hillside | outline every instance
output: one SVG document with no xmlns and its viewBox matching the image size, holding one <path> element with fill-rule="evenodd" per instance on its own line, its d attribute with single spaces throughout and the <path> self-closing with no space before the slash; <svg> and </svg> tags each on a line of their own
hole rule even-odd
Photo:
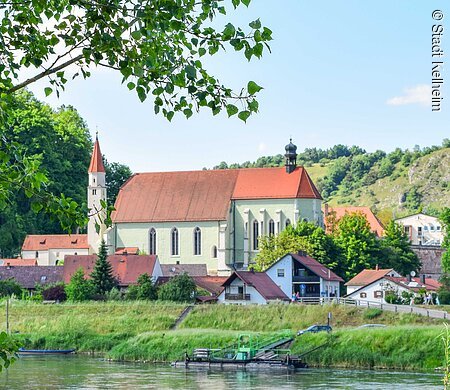
<svg viewBox="0 0 450 390">
<path fill-rule="evenodd" d="M 421 150 L 417 147 L 413 151 L 397 149 L 389 154 L 382 151 L 368 153 L 358 147 L 349 148 L 342 145 L 338 145 L 328 150 L 314 149 L 307 149 L 298 156 L 299 163 L 305 166 L 309 174 L 317 186 L 325 201 L 332 205 L 338 205 L 369 206 L 374 210 L 382 221 L 386 222 L 393 217 L 401 217 L 421 210 L 432 215 L 437 215 L 442 208 L 446 206 L 450 207 L 450 147 L 448 140 L 444 140 L 442 147 L 428 147 Z M 262 157 L 253 163 L 231 164 L 222 163 L 214 169 L 247 167 L 282 166 L 284 162 L 281 155 Z"/>
</svg>

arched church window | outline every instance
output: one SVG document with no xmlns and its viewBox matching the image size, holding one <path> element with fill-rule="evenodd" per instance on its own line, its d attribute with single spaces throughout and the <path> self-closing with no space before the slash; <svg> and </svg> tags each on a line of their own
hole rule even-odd
<svg viewBox="0 0 450 390">
<path fill-rule="evenodd" d="M 171 255 L 174 256 L 178 256 L 179 254 L 179 234 L 177 228 L 173 228 L 171 232 Z"/>
<path fill-rule="evenodd" d="M 275 233 L 275 224 L 273 220 L 271 220 L 273 219 L 269 220 L 269 235 L 274 235 Z"/>
<path fill-rule="evenodd" d="M 157 240 L 156 234 L 156 230 L 153 228 L 151 228 L 149 232 L 149 254 L 151 255 L 155 255 L 156 253 L 156 238 Z"/>
<path fill-rule="evenodd" d="M 291 223 L 290 219 L 286 219 L 285 224 L 285 226 L 286 228 L 291 225 Z"/>
<path fill-rule="evenodd" d="M 96 195 L 96 189 L 93 189 L 92 192 L 93 195 Z"/>
<path fill-rule="evenodd" d="M 201 255 L 201 229 L 198 227 L 197 226 L 194 230 L 194 255 Z"/>
<path fill-rule="evenodd" d="M 259 240 L 259 224 L 257 220 L 254 220 L 253 223 L 253 250 L 258 250 Z"/>
<path fill-rule="evenodd" d="M 213 245 L 211 249 L 211 257 L 213 258 L 217 258 L 217 246 Z"/>
</svg>

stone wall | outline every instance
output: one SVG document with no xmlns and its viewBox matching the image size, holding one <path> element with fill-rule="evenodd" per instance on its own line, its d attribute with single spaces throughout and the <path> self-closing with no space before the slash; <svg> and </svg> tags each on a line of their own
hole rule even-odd
<svg viewBox="0 0 450 390">
<path fill-rule="evenodd" d="M 440 247 L 432 246 L 421 246 L 413 245 L 412 247 L 413 251 L 417 254 L 419 258 L 422 263 L 422 268 L 420 272 L 434 279 L 439 279 L 442 273 L 441 264 L 441 259 L 444 249 Z"/>
</svg>

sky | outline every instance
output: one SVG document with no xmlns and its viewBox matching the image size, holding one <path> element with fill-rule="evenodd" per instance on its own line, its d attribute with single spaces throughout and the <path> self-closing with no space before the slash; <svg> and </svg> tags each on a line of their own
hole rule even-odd
<svg viewBox="0 0 450 390">
<path fill-rule="evenodd" d="M 169 122 L 160 115 L 154 115 L 152 99 L 141 103 L 136 95 L 121 84 L 121 76 L 110 70 L 94 70 L 91 78 L 73 80 L 60 95 L 44 96 L 45 82 L 36 83 L 30 88 L 38 98 L 56 108 L 62 104 L 73 105 L 87 122 L 93 137 L 98 129 L 102 152 L 108 160 L 126 164 L 135 172 L 186 170 L 211 168 L 222 161 L 230 163 L 256 160 L 260 156 L 282 153 L 291 136 L 300 151 L 310 147 L 327 148 L 336 144 L 359 145 L 368 151 L 401 149 L 441 144 L 443 138 L 450 138 L 450 16 L 450 2 L 445 0 L 321 0 L 252 0 L 248 9 L 243 7 L 216 21 L 218 27 L 230 22 L 244 27 L 257 18 L 273 31 L 272 53 L 248 62 L 241 52 L 230 51 L 203 61 L 209 71 L 225 84 L 239 90 L 251 80 L 264 87 L 258 98 L 260 111 L 245 123 L 234 117 L 229 119 L 225 113 L 215 116 L 206 110 L 187 119 L 180 115 Z M 432 25 L 444 26 L 441 46 L 444 51 L 443 100 L 440 113 L 431 111 Z M 432 19 L 433 10 L 442 10 L 444 17 L 440 22 Z"/>
</svg>

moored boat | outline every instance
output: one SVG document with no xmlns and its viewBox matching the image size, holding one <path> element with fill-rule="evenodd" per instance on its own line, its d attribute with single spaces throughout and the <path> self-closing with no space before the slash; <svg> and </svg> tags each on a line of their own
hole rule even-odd
<svg viewBox="0 0 450 390">
<path fill-rule="evenodd" d="M 29 349 L 19 348 L 18 352 L 19 356 L 24 355 L 65 355 L 75 353 L 76 349 L 53 350 L 49 349 Z"/>
</svg>

